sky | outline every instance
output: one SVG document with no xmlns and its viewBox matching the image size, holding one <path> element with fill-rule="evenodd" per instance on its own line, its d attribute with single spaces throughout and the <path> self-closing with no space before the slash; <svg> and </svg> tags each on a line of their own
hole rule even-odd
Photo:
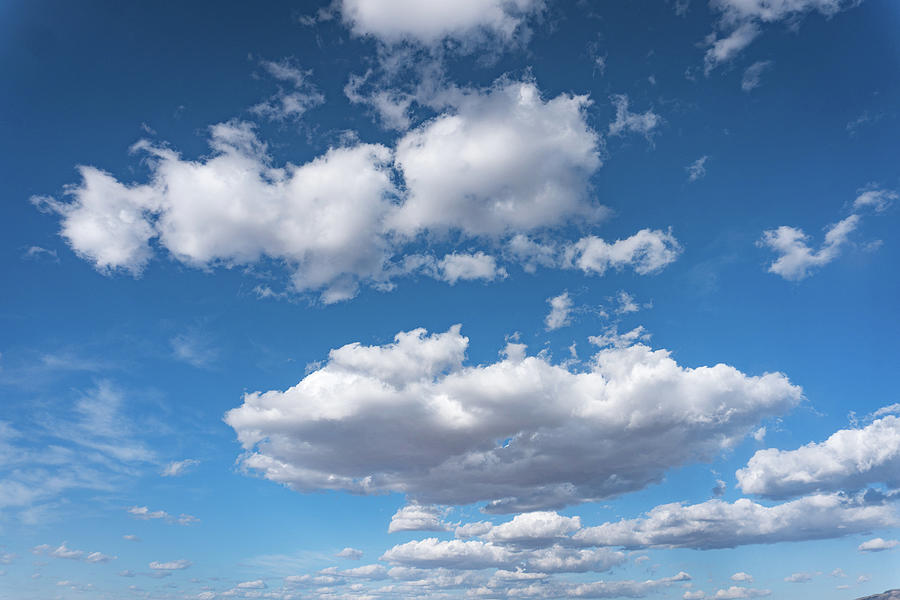
<svg viewBox="0 0 900 600">
<path fill-rule="evenodd" d="M 850 599 L 900 587 L 900 398 L 897 392 L 900 278 L 900 5 L 892 0 L 636 0 L 625 2 L 539 0 L 121 3 L 12 0 L 0 4 L 0 269 L 0 599 L 334 599 L 451 598 Z"/>
</svg>

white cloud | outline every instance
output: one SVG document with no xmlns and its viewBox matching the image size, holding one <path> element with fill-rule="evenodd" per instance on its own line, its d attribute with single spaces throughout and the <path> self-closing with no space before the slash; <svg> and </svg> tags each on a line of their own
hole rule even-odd
<svg viewBox="0 0 900 600">
<path fill-rule="evenodd" d="M 106 563 L 116 559 L 117 557 L 104 554 L 100 552 L 89 552 L 70 548 L 64 542 L 55 548 L 45 544 L 37 546 L 32 549 L 32 553 L 42 555 L 46 555 L 55 558 L 74 560 L 97 564 L 100 563 Z"/>
<path fill-rule="evenodd" d="M 730 578 L 732 581 L 745 583 L 752 584 L 754 579 L 751 575 L 745 572 L 738 572 L 733 574 Z"/>
<path fill-rule="evenodd" d="M 555 297 L 550 298 L 546 301 L 551 305 L 551 310 L 545 318 L 545 326 L 547 330 L 554 330 L 569 325 L 571 321 L 570 317 L 573 303 L 567 291 Z"/>
<path fill-rule="evenodd" d="M 757 451 L 745 467 L 736 472 L 739 487 L 746 493 L 782 498 L 820 491 L 855 490 L 874 483 L 883 483 L 894 488 L 900 488 L 900 417 L 888 415 L 860 429 L 846 429 L 837 431 L 822 443 L 811 443 L 795 450 L 768 449 Z"/>
<path fill-rule="evenodd" d="M 566 517 L 551 511 L 535 511 L 517 515 L 510 521 L 494 526 L 480 537 L 495 543 L 508 543 L 520 545 L 538 545 L 545 546 L 562 539 L 581 528 L 580 517 Z"/>
<path fill-rule="evenodd" d="M 757 61 L 745 69 L 741 83 L 741 87 L 744 92 L 749 92 L 751 91 L 760 85 L 762 75 L 773 63 L 773 61 Z"/>
<path fill-rule="evenodd" d="M 895 191 L 876 188 L 870 188 L 861 192 L 854 201 L 853 206 L 854 210 L 858 210 L 869 207 L 873 208 L 877 212 L 881 212 L 887 209 L 893 201 L 897 200 L 900 196 Z"/>
<path fill-rule="evenodd" d="M 604 274 L 609 267 L 619 270 L 629 265 L 637 273 L 643 275 L 658 272 L 677 258 L 681 251 L 681 247 L 670 231 L 642 229 L 630 237 L 609 243 L 595 236 L 586 236 L 566 249 L 566 262 L 587 273 Z"/>
<path fill-rule="evenodd" d="M 492 280 L 506 277 L 507 273 L 504 268 L 498 266 L 496 258 L 480 251 L 473 254 L 459 253 L 447 254 L 437 265 L 441 278 L 452 285 L 461 280 Z"/>
<path fill-rule="evenodd" d="M 834 538 L 894 525 L 899 521 L 891 505 L 868 504 L 836 494 L 810 496 L 782 504 L 766 506 L 742 498 L 730 503 L 716 499 L 693 505 L 675 503 L 656 506 L 643 517 L 623 520 L 581 530 L 573 536 L 574 540 L 589 545 L 620 546 L 633 548 L 660 547 L 674 548 L 679 547 L 705 549 L 738 547 L 743 545 Z"/>
<path fill-rule="evenodd" d="M 185 459 L 183 460 L 170 462 L 164 469 L 161 476 L 170 477 L 180 476 L 186 474 L 189 470 L 201 461 L 194 459 Z"/>
<path fill-rule="evenodd" d="M 662 125 L 663 121 L 662 117 L 650 110 L 640 113 L 634 113 L 629 110 L 629 99 L 627 95 L 617 94 L 610 98 L 616 110 L 616 117 L 609 125 L 608 132 L 610 136 L 619 136 L 629 133 L 636 133 L 642 135 L 648 139 L 651 139 L 657 128 Z"/>
<path fill-rule="evenodd" d="M 735 600 L 762 597 L 769 596 L 772 591 L 765 589 L 760 589 L 748 588 L 737 586 L 732 586 L 725 589 L 719 589 L 714 596 L 715 600 Z"/>
<path fill-rule="evenodd" d="M 727 33 L 723 38 L 714 33 L 707 37 L 706 43 L 710 46 L 705 55 L 705 67 L 707 74 L 717 66 L 733 59 L 761 33 L 763 25 L 784 20 L 796 21 L 807 13 L 816 12 L 829 17 L 844 9 L 858 5 L 863 0 L 711 0 L 710 7 L 721 15 L 718 28 Z"/>
<path fill-rule="evenodd" d="M 203 333 L 195 330 L 192 330 L 179 334 L 170 339 L 170 344 L 175 358 L 197 368 L 208 368 L 215 362 L 219 354 L 218 350 Z"/>
<path fill-rule="evenodd" d="M 124 534 L 126 535 L 122 535 L 123 539 L 130 541 L 137 542 L 141 541 L 139 537 L 137 535 L 131 534 Z"/>
<path fill-rule="evenodd" d="M 280 61 L 262 61 L 261 65 L 273 78 L 290 85 L 290 89 L 280 89 L 275 95 L 251 108 L 251 112 L 270 119 L 281 121 L 300 118 L 310 109 L 325 102 L 325 98 L 315 85 L 309 82 L 312 71 L 299 68 L 293 60 L 285 58 Z"/>
<path fill-rule="evenodd" d="M 149 568 L 155 570 L 165 571 L 182 570 L 188 568 L 193 564 L 190 560 L 183 559 L 173 561 L 165 562 L 154 561 L 149 563 Z"/>
<path fill-rule="evenodd" d="M 352 560 L 359 560 L 363 556 L 363 552 L 358 549 L 350 547 L 346 547 L 335 555 L 335 556 Z"/>
<path fill-rule="evenodd" d="M 300 491 L 339 489 L 358 493 L 401 492 L 422 503 L 461 504 L 490 499 L 489 511 L 506 512 L 547 508 L 620 494 L 660 480 L 668 468 L 712 457 L 749 435 L 761 419 L 787 411 L 802 399 L 802 391 L 777 372 L 752 377 L 724 364 L 694 368 L 680 367 L 665 350 L 654 350 L 643 344 L 602 349 L 577 373 L 542 356 L 526 356 L 522 344 L 508 344 L 505 358 L 493 364 L 466 367 L 463 363 L 468 342 L 456 325 L 446 332 L 429 335 L 423 328 L 397 334 L 393 343 L 382 346 L 347 345 L 331 352 L 327 361 L 289 390 L 247 393 L 242 404 L 225 415 L 247 452 L 241 460 L 243 466 Z M 332 435 L 337 426 L 343 435 Z"/>
<path fill-rule="evenodd" d="M 685 168 L 688 174 L 688 181 L 694 182 L 706 176 L 706 163 L 709 157 L 704 155 Z"/>
<path fill-rule="evenodd" d="M 238 583 L 236 587 L 239 589 L 263 589 L 267 588 L 267 587 L 264 581 L 260 579 L 256 580 L 252 580 Z"/>
<path fill-rule="evenodd" d="M 892 549 L 900 545 L 900 541 L 896 540 L 888 540 L 878 537 L 863 542 L 858 547 L 858 551 L 863 552 L 879 552 Z"/>
<path fill-rule="evenodd" d="M 358 35 L 371 35 L 388 45 L 408 40 L 432 46 L 447 38 L 463 43 L 477 41 L 487 36 L 509 42 L 522 26 L 526 17 L 541 10 L 544 4 L 542 0 L 432 0 L 428 2 L 420 2 L 416 0 L 338 0 L 343 21 Z"/>
<path fill-rule="evenodd" d="M 768 271 L 789 280 L 798 281 L 808 277 L 814 269 L 828 264 L 839 256 L 842 248 L 848 241 L 850 235 L 859 225 L 860 215 L 853 214 L 827 228 L 823 245 L 815 252 L 808 244 L 809 237 L 800 229 L 788 226 L 781 226 L 775 229 L 765 231 L 758 245 L 765 246 L 779 254 L 778 258 L 770 265 Z"/>
<path fill-rule="evenodd" d="M 811 581 L 815 577 L 816 573 L 802 572 L 796 572 L 784 578 L 784 581 L 790 583 L 805 583 Z"/>
<path fill-rule="evenodd" d="M 402 507 L 392 516 L 388 531 L 390 533 L 402 531 L 446 531 L 449 527 L 443 520 L 445 511 L 435 506 L 426 506 L 413 504 Z"/>
<path fill-rule="evenodd" d="M 171 515 L 165 511 L 161 510 L 151 510 L 145 506 L 132 506 L 126 510 L 134 518 L 142 520 L 163 520 L 169 523 L 176 523 L 180 525 L 190 525 L 197 522 L 197 518 L 191 515 L 182 513 L 178 516 Z"/>
<path fill-rule="evenodd" d="M 605 209 L 590 202 L 587 179 L 600 167 L 599 138 L 586 122 L 584 110 L 590 103 L 587 97 L 562 94 L 545 102 L 534 82 L 501 80 L 488 90 L 462 90 L 453 98 L 452 109 L 403 136 L 397 143 L 396 160 L 407 186 L 409 196 L 388 222 L 399 232 L 412 235 L 424 230 L 441 231 L 456 229 L 468 235 L 497 235 L 559 225 L 575 217 L 588 222 L 596 221 L 605 214 Z"/>
<path fill-rule="evenodd" d="M 627 314 L 637 312 L 642 308 L 635 302 L 634 296 L 621 289 L 616 295 L 617 306 L 614 311 L 618 314 Z"/>
</svg>

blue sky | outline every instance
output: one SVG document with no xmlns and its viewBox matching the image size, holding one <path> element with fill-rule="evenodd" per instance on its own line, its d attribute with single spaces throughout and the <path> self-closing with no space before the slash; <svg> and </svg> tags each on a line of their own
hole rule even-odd
<svg viewBox="0 0 900 600">
<path fill-rule="evenodd" d="M 0 9 L 3 292 L 0 315 L 0 598 L 619 598 L 854 598 L 896 587 L 900 567 L 900 399 L 895 388 L 900 330 L 898 261 L 900 8 L 890 0 L 651 0 L 631 2 L 337 0 L 328 3 L 195 3 L 6 2 Z"/>
</svg>

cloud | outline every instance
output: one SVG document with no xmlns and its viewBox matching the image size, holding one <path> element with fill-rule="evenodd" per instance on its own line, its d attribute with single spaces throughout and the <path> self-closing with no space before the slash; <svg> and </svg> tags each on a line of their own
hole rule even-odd
<svg viewBox="0 0 900 600">
<path fill-rule="evenodd" d="M 145 506 L 132 506 L 126 510 L 134 518 L 141 520 L 163 520 L 170 524 L 189 525 L 196 523 L 198 519 L 191 515 L 182 513 L 177 517 L 162 510 L 151 510 Z"/>
<path fill-rule="evenodd" d="M 716 499 L 693 505 L 675 503 L 656 506 L 643 517 L 623 520 L 581 530 L 573 536 L 574 541 L 589 545 L 618 546 L 633 548 L 646 548 L 650 547 L 707 549 L 726 548 L 755 544 L 837 538 L 878 528 L 894 526 L 898 521 L 893 506 L 873 504 L 836 494 L 824 494 L 806 497 L 769 507 L 742 498 L 730 503 Z"/>
<path fill-rule="evenodd" d="M 388 45 L 410 40 L 425 45 L 435 45 L 448 38 L 464 43 L 472 43 L 488 37 L 504 42 L 511 41 L 529 15 L 540 11 L 544 4 L 542 0 L 465 0 L 461 1 L 435 0 L 425 3 L 409 0 L 338 0 L 342 19 L 356 35 L 371 36 Z"/>
<path fill-rule="evenodd" d="M 744 92 L 749 92 L 751 91 L 760 85 L 762 75 L 773 63 L 773 61 L 757 61 L 745 69 L 741 83 L 741 87 Z"/>
<path fill-rule="evenodd" d="M 753 583 L 754 579 L 751 575 L 745 572 L 738 572 L 733 574 L 730 578 L 733 581 L 737 582 L 741 582 L 751 584 Z"/>
<path fill-rule="evenodd" d="M 448 529 L 448 525 L 442 520 L 444 515 L 445 511 L 435 506 L 425 506 L 415 504 L 402 507 L 393 515 L 388 529 L 388 533 L 392 533 L 402 531 L 444 531 Z"/>
<path fill-rule="evenodd" d="M 491 542 L 513 544 L 527 546 L 537 545 L 545 546 L 568 537 L 572 533 L 581 528 L 581 522 L 579 517 L 567 517 L 551 511 L 536 511 L 517 515 L 512 520 L 499 525 L 493 526 L 480 536 Z"/>
<path fill-rule="evenodd" d="M 545 326 L 548 331 L 554 330 L 569 325 L 571 321 L 570 317 L 573 303 L 567 291 L 555 297 L 550 298 L 546 301 L 551 305 L 551 310 L 545 318 Z"/>
<path fill-rule="evenodd" d="M 47 260 L 53 262 L 59 262 L 58 256 L 56 250 L 47 249 L 39 246 L 29 246 L 23 255 L 23 258 L 31 260 Z"/>
<path fill-rule="evenodd" d="M 796 572 L 784 578 L 784 581 L 790 583 L 805 583 L 811 581 L 815 577 L 816 573 L 800 572 Z"/>
<path fill-rule="evenodd" d="M 863 191 L 858 195 L 853 204 L 854 210 L 859 210 L 870 207 L 877 212 L 881 212 L 885 210 L 890 206 L 892 202 L 900 198 L 900 194 L 891 190 L 881 189 L 873 187 Z"/>
<path fill-rule="evenodd" d="M 746 493 L 775 498 L 783 498 L 821 491 L 856 490 L 874 483 L 882 483 L 893 488 L 900 488 L 900 416 L 887 415 L 862 428 L 838 430 L 822 443 L 811 443 L 795 450 L 764 449 L 756 452 L 745 467 L 736 472 L 739 487 Z"/>
<path fill-rule="evenodd" d="M 879 537 L 862 542 L 858 547 L 858 551 L 863 552 L 879 552 L 892 549 L 900 545 L 900 541 L 896 540 L 886 540 Z"/>
<path fill-rule="evenodd" d="M 722 38 L 715 33 L 708 35 L 706 42 L 709 47 L 704 57 L 706 74 L 716 67 L 733 59 L 757 37 L 761 34 L 763 25 L 786 20 L 797 22 L 807 13 L 817 12 L 828 18 L 842 10 L 858 5 L 863 0 L 780 0 L 775 2 L 768 0 L 711 0 L 710 7 L 721 15 L 717 27 L 726 34 Z"/>
<path fill-rule="evenodd" d="M 266 100 L 253 106 L 250 110 L 257 115 L 277 121 L 282 121 L 301 118 L 308 110 L 325 102 L 325 97 L 316 86 L 309 82 L 309 78 L 312 74 L 312 70 L 305 70 L 296 65 L 294 59 L 286 58 L 279 61 L 261 61 L 261 65 L 269 75 L 279 81 L 289 85 L 290 89 L 280 89 L 277 93 Z"/>
<path fill-rule="evenodd" d="M 755 598 L 769 596 L 772 592 L 767 589 L 758 589 L 736 586 L 732 586 L 726 589 L 718 589 L 714 596 L 715 600 L 733 600 Z"/>
<path fill-rule="evenodd" d="M 706 169 L 705 165 L 709 157 L 704 155 L 685 168 L 688 174 L 688 181 L 693 182 L 703 178 L 706 174 Z"/>
<path fill-rule="evenodd" d="M 207 336 L 195 330 L 192 330 L 187 332 L 177 335 L 170 339 L 170 344 L 175 358 L 197 368 L 208 368 L 217 360 L 219 353 L 217 348 L 213 346 Z"/>
<path fill-rule="evenodd" d="M 658 272 L 677 258 L 681 251 L 681 247 L 670 231 L 642 229 L 630 237 L 609 243 L 595 236 L 586 236 L 566 249 L 566 263 L 587 273 L 603 275 L 609 267 L 619 270 L 629 265 L 637 273 L 643 275 Z"/>
<path fill-rule="evenodd" d="M 608 132 L 610 136 L 621 136 L 628 133 L 634 133 L 642 135 L 650 140 L 657 129 L 663 122 L 662 117 L 650 110 L 640 113 L 634 113 L 629 110 L 629 97 L 624 94 L 616 94 L 610 98 L 616 110 L 616 117 L 609 125 Z"/>
<path fill-rule="evenodd" d="M 601 166 L 599 138 L 586 122 L 585 108 L 591 103 L 587 97 L 564 94 L 544 101 L 535 83 L 528 81 L 501 80 L 487 90 L 462 90 L 452 99 L 452 109 L 404 135 L 397 143 L 396 160 L 409 192 L 405 201 L 389 219 L 390 226 L 402 234 L 414 235 L 425 230 L 437 231 L 458 230 L 470 236 L 506 234 L 559 225 L 575 218 L 593 223 L 606 214 L 606 209 L 590 202 L 588 179 Z"/>
<path fill-rule="evenodd" d="M 45 544 L 37 546 L 32 549 L 32 553 L 36 554 L 45 555 L 55 558 L 81 561 L 96 564 L 109 562 L 116 559 L 117 557 L 104 554 L 100 552 L 90 552 L 69 548 L 65 541 L 57 547 L 53 548 Z"/>
<path fill-rule="evenodd" d="M 318 293 L 325 304 L 353 298 L 362 284 L 389 290 L 392 278 L 414 274 L 407 262 L 418 257 L 419 270 L 452 283 L 462 279 L 500 279 L 508 273 L 495 257 L 477 248 L 464 252 L 448 252 L 440 262 L 421 253 L 421 244 L 513 242 L 518 234 L 544 234 L 575 222 L 584 227 L 598 223 L 610 211 L 592 198 L 590 178 L 601 166 L 601 138 L 587 122 L 588 96 L 564 94 L 545 100 L 534 81 L 503 78 L 485 89 L 444 87 L 427 101 L 437 116 L 399 137 L 394 147 L 354 142 L 331 148 L 305 164 L 276 166 L 252 124 L 237 120 L 209 127 L 210 155 L 190 161 L 167 146 L 140 140 L 131 150 L 144 156 L 150 174 L 145 182 L 126 183 L 93 166 L 79 166 L 80 182 L 66 187 L 66 198 L 32 197 L 36 207 L 59 216 L 62 236 L 75 253 L 106 275 L 123 272 L 139 277 L 156 254 L 166 255 L 185 265 L 201 269 L 251 267 L 272 259 L 290 273 L 289 293 Z M 188 335 L 172 339 L 174 351 L 185 361 L 203 361 L 206 356 Z M 637 115 L 624 111 L 616 131 L 632 129 L 648 133 L 651 113 Z M 287 83 L 301 81 L 306 74 L 282 63 L 263 63 Z M 525 268 L 547 262 L 532 253 Z M 280 293 L 260 287 L 272 297 Z M 557 255 L 554 266 L 565 267 Z M 417 252 L 405 255 L 414 244 Z"/>
<path fill-rule="evenodd" d="M 768 271 L 778 275 L 787 280 L 798 281 L 810 275 L 813 270 L 831 262 L 839 256 L 842 248 L 848 241 L 850 234 L 859 226 L 860 216 L 853 214 L 827 228 L 823 245 L 817 250 L 813 250 L 808 244 L 809 237 L 800 229 L 788 226 L 781 226 L 775 229 L 765 231 L 758 245 L 767 247 L 777 253 L 778 257 L 769 267 Z"/>
<path fill-rule="evenodd" d="M 247 393 L 242 404 L 224 416 L 246 451 L 241 465 L 301 492 L 335 488 L 360 493 L 402 492 L 425 504 L 463 504 L 490 499 L 489 511 L 508 512 L 554 507 L 621 494 L 660 480 L 669 468 L 700 460 L 709 460 L 748 435 L 761 419 L 785 412 L 802 400 L 802 391 L 777 372 L 751 377 L 725 364 L 694 368 L 680 367 L 667 352 L 639 344 L 602 349 L 577 373 L 542 356 L 526 356 L 523 344 L 507 344 L 504 358 L 492 364 L 466 367 L 463 363 L 468 343 L 457 324 L 444 333 L 428 334 L 423 328 L 397 334 L 393 343 L 371 347 L 355 343 L 331 351 L 328 360 L 289 390 Z"/>
<path fill-rule="evenodd" d="M 241 589 L 263 589 L 267 588 L 267 587 L 264 581 L 260 579 L 256 580 L 241 582 L 236 585 L 236 588 Z"/>
<path fill-rule="evenodd" d="M 192 562 L 185 559 L 181 559 L 173 561 L 165 562 L 154 561 L 149 563 L 149 568 L 154 570 L 163 571 L 167 571 L 182 570 L 192 566 Z"/>
<path fill-rule="evenodd" d="M 170 462 L 164 469 L 161 476 L 170 477 L 174 477 L 184 475 L 193 467 L 197 465 L 200 461 L 193 459 L 185 459 L 183 460 Z"/>
<path fill-rule="evenodd" d="M 498 266 L 496 258 L 479 251 L 474 254 L 454 253 L 446 255 L 437 265 L 441 278 L 452 285 L 461 280 L 473 280 L 482 279 L 490 281 L 499 278 L 504 278 L 508 275 L 505 269 Z"/>
<path fill-rule="evenodd" d="M 346 547 L 335 555 L 335 556 L 340 558 L 344 558 L 352 560 L 359 560 L 363 556 L 363 552 L 361 550 L 350 547 Z"/>
</svg>

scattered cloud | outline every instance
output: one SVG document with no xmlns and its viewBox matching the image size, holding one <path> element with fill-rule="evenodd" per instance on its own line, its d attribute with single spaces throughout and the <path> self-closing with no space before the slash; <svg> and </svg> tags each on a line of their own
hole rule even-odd
<svg viewBox="0 0 900 600">
<path fill-rule="evenodd" d="M 613 136 L 621 136 L 628 133 L 634 133 L 639 134 L 650 140 L 664 122 L 661 116 L 650 110 L 640 113 L 634 113 L 629 110 L 630 101 L 626 94 L 617 94 L 610 97 L 616 112 L 615 119 L 609 124 L 608 135 Z"/>
<path fill-rule="evenodd" d="M 403 531 L 445 531 L 450 527 L 443 520 L 445 510 L 435 506 L 427 506 L 412 504 L 400 508 L 392 517 L 387 533 L 393 533 Z"/>
<path fill-rule="evenodd" d="M 814 250 L 808 245 L 809 237 L 800 229 L 788 226 L 783 226 L 765 231 L 758 245 L 766 247 L 780 255 L 770 266 L 768 271 L 778 275 L 787 280 L 799 281 L 809 276 L 814 269 L 821 267 L 835 260 L 840 254 L 843 246 L 847 244 L 851 233 L 859 226 L 860 216 L 853 214 L 826 228 L 824 242 L 818 250 Z"/>
<path fill-rule="evenodd" d="M 152 511 L 147 506 L 132 506 L 126 510 L 133 518 L 141 520 L 162 520 L 170 524 L 189 525 L 199 522 L 197 518 L 188 514 L 181 514 L 177 516 L 171 515 L 165 511 L 161 510 Z"/>
<path fill-rule="evenodd" d="M 571 315 L 573 303 L 567 291 L 555 297 L 550 298 L 546 301 L 550 304 L 551 308 L 544 321 L 546 329 L 549 331 L 555 330 L 571 324 Z"/>
<path fill-rule="evenodd" d="M 344 558 L 352 560 L 359 560 L 363 557 L 363 552 L 358 549 L 350 547 L 346 547 L 335 555 L 335 556 L 339 558 Z"/>
<path fill-rule="evenodd" d="M 704 155 L 685 168 L 688 174 L 688 181 L 693 182 L 703 178 L 706 174 L 706 163 L 709 158 L 707 155 Z"/>
<path fill-rule="evenodd" d="M 744 92 L 749 92 L 756 88 L 760 85 L 762 74 L 772 66 L 773 62 L 768 60 L 766 61 L 757 61 L 745 69 L 741 83 L 741 87 Z"/>
<path fill-rule="evenodd" d="M 194 459 L 183 459 L 185 460 L 171 462 L 166 466 L 162 472 L 162 476 L 171 477 L 182 476 L 188 472 L 201 461 Z"/>
<path fill-rule="evenodd" d="M 191 561 L 183 559 L 173 561 L 165 562 L 154 561 L 149 563 L 149 568 L 154 570 L 165 571 L 183 570 L 193 565 Z"/>
<path fill-rule="evenodd" d="M 900 545 L 900 541 L 896 540 L 886 540 L 879 537 L 862 542 L 858 547 L 858 551 L 863 552 L 879 552 L 892 549 Z"/>
<path fill-rule="evenodd" d="M 309 110 L 324 103 L 325 97 L 314 84 L 309 81 L 313 71 L 300 68 L 292 58 L 286 58 L 279 61 L 264 61 L 260 63 L 264 70 L 272 77 L 288 87 L 279 89 L 277 93 L 266 100 L 251 107 L 250 111 L 259 116 L 278 121 L 292 120 L 299 119 Z"/>
</svg>

